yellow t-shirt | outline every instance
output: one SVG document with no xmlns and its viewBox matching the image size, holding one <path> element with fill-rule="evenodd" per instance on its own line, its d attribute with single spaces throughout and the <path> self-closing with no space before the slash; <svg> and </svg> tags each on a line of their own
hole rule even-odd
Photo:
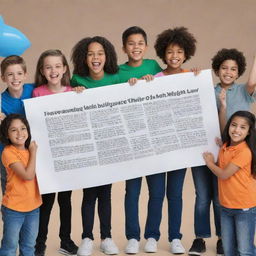
<svg viewBox="0 0 256 256">
<path fill-rule="evenodd" d="M 253 177 L 251 173 L 251 165 L 252 155 L 250 150 L 245 141 L 235 146 L 231 146 L 227 147 L 225 143 L 220 150 L 219 155 L 218 164 L 220 168 L 225 168 L 230 162 L 241 168 L 231 176 L 225 180 L 219 178 L 218 181 L 219 199 L 221 205 L 227 208 L 242 209 L 254 207 L 256 206 L 256 181 Z"/>
<path fill-rule="evenodd" d="M 6 169 L 7 173 L 7 179 L 6 190 L 2 202 L 3 205 L 8 208 L 16 211 L 25 212 L 31 211 L 39 207 L 42 203 L 40 195 L 36 178 L 32 180 L 25 180 L 19 177 L 9 166 L 14 163 L 20 162 L 26 167 L 28 163 L 29 157 L 29 152 L 27 149 L 21 150 L 11 145 L 4 147 L 2 155 L 2 162 Z"/>
</svg>

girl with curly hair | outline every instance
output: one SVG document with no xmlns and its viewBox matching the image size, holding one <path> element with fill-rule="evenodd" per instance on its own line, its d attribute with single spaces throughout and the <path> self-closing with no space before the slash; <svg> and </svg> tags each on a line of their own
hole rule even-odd
<svg viewBox="0 0 256 256">
<path fill-rule="evenodd" d="M 71 80 L 71 85 L 74 87 L 79 86 L 83 86 L 88 89 L 120 83 L 118 74 L 116 74 L 118 70 L 117 57 L 114 47 L 106 38 L 98 36 L 93 37 L 88 37 L 81 40 L 74 46 L 71 57 L 74 67 L 73 76 Z M 82 242 L 78 250 L 77 255 L 82 256 L 92 254 L 94 237 L 93 236 L 93 229 L 95 210 L 95 203 L 98 198 L 98 212 L 100 223 L 101 243 L 100 248 L 105 254 L 109 254 L 111 255 L 120 253 L 118 249 L 111 237 L 111 192 L 112 184 L 105 185 L 83 189 L 83 198 L 81 210 L 82 214 L 83 233 L 82 234 Z"/>
</svg>

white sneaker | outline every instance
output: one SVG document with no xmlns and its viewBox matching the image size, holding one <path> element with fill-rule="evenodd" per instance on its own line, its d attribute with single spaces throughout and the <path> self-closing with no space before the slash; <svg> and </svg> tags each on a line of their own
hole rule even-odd
<svg viewBox="0 0 256 256">
<path fill-rule="evenodd" d="M 173 239 L 170 244 L 170 249 L 171 253 L 176 254 L 183 254 L 185 253 L 185 249 L 182 244 L 180 239 Z"/>
<path fill-rule="evenodd" d="M 125 253 L 128 254 L 135 254 L 139 252 L 139 241 L 135 239 L 129 239 L 127 245 L 125 249 Z"/>
<path fill-rule="evenodd" d="M 157 252 L 157 243 L 156 239 L 152 238 L 148 238 L 144 248 L 144 251 L 147 253 L 153 253 Z"/>
<path fill-rule="evenodd" d="M 77 256 L 90 256 L 92 254 L 93 246 L 93 241 L 89 238 L 85 238 L 83 239 L 82 240 L 81 245 L 79 247 L 77 252 Z"/>
<path fill-rule="evenodd" d="M 104 239 L 101 243 L 100 248 L 102 252 L 108 255 L 114 255 L 119 253 L 119 250 L 114 242 L 111 238 L 108 238 Z"/>
</svg>

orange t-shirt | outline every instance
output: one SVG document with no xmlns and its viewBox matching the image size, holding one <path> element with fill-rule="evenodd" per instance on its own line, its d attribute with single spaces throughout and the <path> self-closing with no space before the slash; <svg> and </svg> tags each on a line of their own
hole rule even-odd
<svg viewBox="0 0 256 256">
<path fill-rule="evenodd" d="M 2 162 L 6 169 L 7 173 L 7 179 L 6 190 L 2 202 L 3 205 L 8 208 L 16 211 L 25 212 L 31 211 L 39 207 L 42 203 L 40 195 L 36 178 L 32 180 L 25 180 L 19 177 L 9 166 L 14 163 L 20 162 L 26 167 L 28 163 L 29 157 L 29 152 L 27 149 L 21 150 L 11 145 L 4 147 L 2 155 Z"/>
<path fill-rule="evenodd" d="M 219 199 L 221 205 L 227 208 L 242 209 L 256 207 L 256 181 L 253 177 L 251 173 L 251 165 L 252 155 L 250 150 L 248 146 L 245 141 L 237 145 L 227 147 L 225 143 L 220 150 L 219 155 L 218 164 L 220 168 L 225 168 L 230 162 L 241 168 L 227 179 L 224 180 L 219 178 L 218 181 Z"/>
</svg>

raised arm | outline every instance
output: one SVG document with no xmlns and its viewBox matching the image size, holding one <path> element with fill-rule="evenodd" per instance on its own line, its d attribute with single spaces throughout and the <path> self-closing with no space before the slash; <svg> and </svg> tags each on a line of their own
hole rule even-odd
<svg viewBox="0 0 256 256">
<path fill-rule="evenodd" d="M 10 165 L 10 168 L 20 177 L 25 180 L 32 180 L 35 176 L 36 158 L 37 144 L 33 140 L 30 144 L 29 149 L 29 153 L 30 153 L 27 167 L 24 167 L 22 163 L 21 162 L 17 162 Z"/>
<path fill-rule="evenodd" d="M 220 106 L 219 107 L 219 121 L 221 133 L 223 132 L 227 122 L 226 113 L 226 90 L 224 89 L 222 89 L 219 95 Z"/>
<path fill-rule="evenodd" d="M 256 54 L 254 57 L 253 64 L 251 70 L 249 74 L 249 78 L 247 84 L 246 83 L 246 88 L 249 94 L 252 95 L 254 92 L 256 85 Z"/>
</svg>

